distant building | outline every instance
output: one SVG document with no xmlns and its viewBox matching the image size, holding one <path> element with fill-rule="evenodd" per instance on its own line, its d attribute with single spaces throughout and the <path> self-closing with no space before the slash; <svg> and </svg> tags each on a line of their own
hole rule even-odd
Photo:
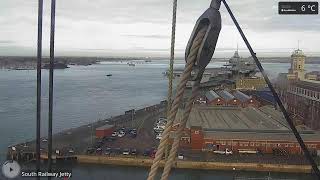
<svg viewBox="0 0 320 180">
<path fill-rule="evenodd" d="M 277 91 L 291 116 L 295 121 L 296 124 L 302 123 L 313 129 L 320 129 L 320 102 L 319 98 L 320 88 L 320 72 L 316 71 L 307 73 L 306 74 L 304 66 L 306 57 L 301 50 L 299 49 L 294 51 L 291 57 L 291 66 L 288 73 L 283 73 L 279 74 L 276 84 Z"/>
<path fill-rule="evenodd" d="M 236 80 L 236 89 L 245 90 L 254 90 L 263 89 L 268 86 L 267 85 L 264 79 L 265 78 L 259 77 L 252 77 L 248 78 L 241 78 Z"/>
<path fill-rule="evenodd" d="M 306 73 L 305 77 L 307 80 L 320 81 L 320 71 L 311 71 L 313 72 Z"/>
<path fill-rule="evenodd" d="M 291 66 L 289 70 L 288 76 L 287 76 L 289 80 L 301 80 L 305 79 L 305 68 L 304 70 L 305 65 L 305 61 L 306 57 L 302 51 L 303 50 L 298 49 L 296 50 L 295 50 L 291 56 Z"/>
<path fill-rule="evenodd" d="M 261 103 L 251 96 L 249 96 L 240 91 L 236 90 L 232 92 L 229 92 L 225 90 L 216 91 L 210 90 L 205 93 L 205 97 L 206 103 L 208 106 L 231 106 L 246 107 L 250 106 L 255 107 L 259 107 Z"/>
</svg>

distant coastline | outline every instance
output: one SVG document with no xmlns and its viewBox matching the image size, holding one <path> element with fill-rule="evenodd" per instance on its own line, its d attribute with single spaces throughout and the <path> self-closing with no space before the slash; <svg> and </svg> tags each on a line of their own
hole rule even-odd
<svg viewBox="0 0 320 180">
<path fill-rule="evenodd" d="M 146 60 L 167 60 L 170 58 L 164 57 L 72 57 L 68 57 L 62 56 L 60 57 L 56 57 L 55 60 L 57 62 L 63 63 L 67 65 L 79 65 L 86 66 L 99 63 L 101 61 L 123 61 Z M 0 68 L 5 69 L 12 69 L 21 70 L 19 69 L 25 70 L 36 69 L 37 62 L 36 57 L 11 56 L 0 56 Z M 260 57 L 259 60 L 263 63 L 290 63 L 290 57 Z M 320 64 L 320 57 L 306 57 L 306 64 Z M 222 62 L 227 62 L 230 58 L 214 58 L 213 61 Z M 49 58 L 44 56 L 43 60 L 43 64 L 49 63 Z M 184 60 L 184 58 L 180 57 L 176 57 L 175 60 Z"/>
</svg>

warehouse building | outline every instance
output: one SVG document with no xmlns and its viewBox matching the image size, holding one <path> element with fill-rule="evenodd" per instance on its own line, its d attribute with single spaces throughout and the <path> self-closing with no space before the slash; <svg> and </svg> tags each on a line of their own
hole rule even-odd
<svg viewBox="0 0 320 180">
<path fill-rule="evenodd" d="M 212 90 L 209 91 L 205 94 L 206 98 L 206 102 L 208 105 L 221 106 L 225 104 L 225 103 L 224 99 L 220 97 L 217 93 Z"/>
<path fill-rule="evenodd" d="M 258 101 L 251 96 L 249 96 L 240 91 L 236 90 L 231 93 L 225 90 L 220 91 L 216 91 L 210 90 L 205 93 L 206 104 L 209 106 L 233 106 L 246 107 L 250 106 L 255 107 L 259 107 L 260 105 L 259 101 Z"/>
<path fill-rule="evenodd" d="M 233 94 L 240 102 L 241 106 L 244 107 L 252 106 L 255 107 L 259 107 L 260 103 L 256 100 L 250 96 L 249 96 L 245 94 L 240 91 L 236 90 Z"/>
<path fill-rule="evenodd" d="M 239 152 L 271 153 L 280 152 L 283 154 L 301 154 L 302 152 L 300 147 L 280 111 L 275 110 L 273 106 L 265 106 L 257 108 L 251 106 L 244 108 L 239 107 L 207 106 L 196 105 L 192 110 L 184 134 L 181 139 L 181 143 L 185 147 L 198 151 L 212 151 L 219 150 L 223 151 L 227 149 L 231 150 L 235 153 Z M 306 144 L 313 154 L 316 154 L 319 149 L 320 151 L 320 133 L 308 129 L 299 131 Z M 178 110 L 177 121 L 181 119 L 183 111 Z M 171 134 L 171 137 L 174 137 L 174 129 Z"/>
<path fill-rule="evenodd" d="M 240 103 L 232 94 L 225 90 L 220 90 L 222 91 L 217 91 L 217 93 L 220 97 L 224 99 L 225 103 L 225 106 L 238 106 Z"/>
</svg>

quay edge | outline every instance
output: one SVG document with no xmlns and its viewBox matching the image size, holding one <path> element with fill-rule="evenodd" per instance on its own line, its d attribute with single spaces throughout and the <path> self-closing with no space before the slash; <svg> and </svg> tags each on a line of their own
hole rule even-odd
<svg viewBox="0 0 320 180">
<path fill-rule="evenodd" d="M 273 172 L 292 173 L 312 173 L 312 168 L 308 165 L 296 165 L 274 164 L 248 163 L 232 163 L 212 162 L 190 161 L 182 160 L 184 161 L 178 161 L 174 164 L 174 168 L 183 169 L 187 169 L 210 170 L 223 170 L 248 171 Z M 145 167 L 147 168 L 151 166 L 153 159 L 145 158 L 136 158 L 114 157 L 96 156 L 80 155 L 76 155 L 78 164 L 98 164 L 111 165 L 128 166 Z M 160 163 L 160 167 L 164 167 L 164 162 L 163 159 Z"/>
</svg>

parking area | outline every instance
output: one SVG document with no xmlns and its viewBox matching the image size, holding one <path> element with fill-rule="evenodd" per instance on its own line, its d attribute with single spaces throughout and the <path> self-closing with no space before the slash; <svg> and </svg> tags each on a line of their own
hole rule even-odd
<svg viewBox="0 0 320 180">
<path fill-rule="evenodd" d="M 110 136 L 106 136 L 102 138 L 96 138 L 92 146 L 88 147 L 85 153 L 88 154 L 115 156 L 115 155 L 134 156 L 144 155 L 145 156 L 152 156 L 157 148 L 159 141 L 159 135 L 164 129 L 164 120 L 160 125 L 158 120 L 163 118 L 165 114 L 165 108 L 158 110 L 145 116 L 135 117 L 132 122 L 126 122 L 117 124 L 113 132 Z M 155 128 L 158 128 L 156 132 Z M 160 127 L 157 127 L 158 124 Z"/>
</svg>

